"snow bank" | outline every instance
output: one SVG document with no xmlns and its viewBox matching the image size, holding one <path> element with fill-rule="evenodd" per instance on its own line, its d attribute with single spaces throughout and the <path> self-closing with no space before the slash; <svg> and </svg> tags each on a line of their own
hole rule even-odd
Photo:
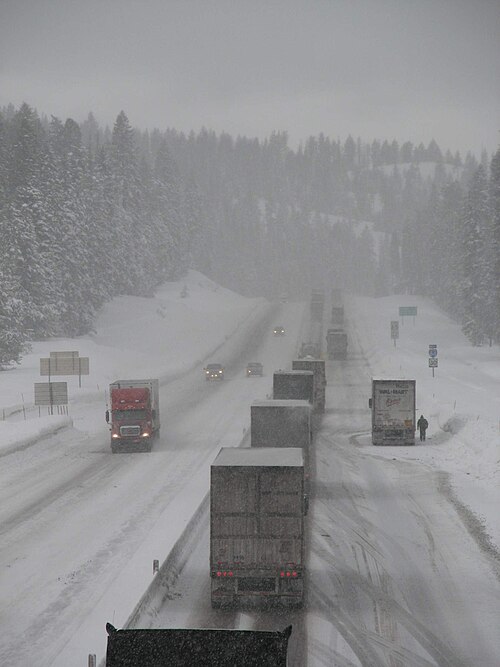
<svg viewBox="0 0 500 667">
<path fill-rule="evenodd" d="M 396 447 L 367 447 L 367 451 L 379 456 L 393 457 L 396 449 L 398 457 L 417 461 L 450 475 L 450 486 L 442 489 L 452 495 L 457 507 L 467 506 L 482 525 L 488 538 L 500 548 L 500 387 L 500 347 L 472 347 L 462 333 L 459 326 L 445 315 L 431 302 L 423 297 L 407 296 L 392 296 L 378 299 L 354 298 L 350 301 L 348 313 L 351 325 L 367 356 L 372 376 L 416 379 L 417 393 L 417 415 L 424 414 L 429 422 L 427 441 L 412 448 Z M 428 364 L 429 343 L 438 346 L 438 366 L 433 376 Z M 399 306 L 417 306 L 417 317 L 399 318 Z M 399 337 L 395 348 L 390 336 L 390 323 L 399 319 Z M 367 446 L 371 442 L 366 435 Z"/>
</svg>

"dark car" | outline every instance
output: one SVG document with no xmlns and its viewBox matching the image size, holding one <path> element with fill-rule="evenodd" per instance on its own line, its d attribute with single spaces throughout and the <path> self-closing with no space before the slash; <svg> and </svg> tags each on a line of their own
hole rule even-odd
<svg viewBox="0 0 500 667">
<path fill-rule="evenodd" d="M 283 326 L 275 326 L 273 330 L 273 335 L 276 336 L 284 336 L 285 334 L 285 330 Z"/>
<path fill-rule="evenodd" d="M 247 365 L 246 369 L 246 373 L 247 377 L 254 376 L 263 376 L 263 367 L 262 363 L 258 362 L 249 362 Z"/>
<path fill-rule="evenodd" d="M 222 364 L 216 363 L 208 364 L 205 369 L 205 374 L 206 380 L 224 380 L 224 369 Z"/>
</svg>

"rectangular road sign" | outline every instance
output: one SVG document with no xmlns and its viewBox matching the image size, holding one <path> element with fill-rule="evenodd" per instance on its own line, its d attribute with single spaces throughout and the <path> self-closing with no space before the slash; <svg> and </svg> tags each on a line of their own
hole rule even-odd
<svg viewBox="0 0 500 667">
<path fill-rule="evenodd" d="M 429 367 L 436 368 L 434 367 L 438 367 L 438 359 L 437 357 L 435 358 L 429 358 Z"/>
<path fill-rule="evenodd" d="M 46 383 L 34 383 L 35 405 L 43 406 L 64 405 L 68 404 L 67 382 L 48 382 Z"/>
<path fill-rule="evenodd" d="M 85 375 L 89 375 L 89 357 L 59 356 L 55 357 L 51 356 L 50 358 L 40 358 L 40 375 L 43 376 Z"/>
<path fill-rule="evenodd" d="M 399 337 L 399 321 L 391 321 L 391 339 L 398 339 Z"/>
<path fill-rule="evenodd" d="M 417 307 L 413 306 L 400 306 L 399 309 L 399 315 L 400 317 L 405 316 L 416 316 L 417 314 Z"/>
</svg>

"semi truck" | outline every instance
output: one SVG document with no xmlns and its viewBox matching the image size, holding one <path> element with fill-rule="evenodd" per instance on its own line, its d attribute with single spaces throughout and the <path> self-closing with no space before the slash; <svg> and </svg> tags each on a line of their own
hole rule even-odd
<svg viewBox="0 0 500 667">
<path fill-rule="evenodd" d="M 265 606 L 273 603 L 289 607 L 299 607 L 303 604 L 305 568 L 304 558 L 305 520 L 307 501 L 304 490 L 304 474 L 303 451 L 299 448 L 222 448 L 211 466 L 210 505 L 210 556 L 211 602 L 213 609 L 239 604 Z"/>
<path fill-rule="evenodd" d="M 318 413 L 324 413 L 325 409 L 326 374 L 325 369 L 325 361 L 321 359 L 316 359 L 308 356 L 308 357 L 298 359 L 292 361 L 292 370 L 303 370 L 313 372 L 314 377 L 313 382 L 313 410 Z"/>
<path fill-rule="evenodd" d="M 332 328 L 337 328 L 341 329 L 344 325 L 344 306 L 333 306 L 331 310 L 331 322 Z"/>
<path fill-rule="evenodd" d="M 144 379 L 140 380 L 118 380 L 110 384 L 109 391 L 110 409 L 106 409 L 106 421 L 110 424 L 111 448 L 113 453 L 131 451 L 151 451 L 153 439 L 158 435 L 160 428 L 159 393 L 159 383 L 157 379 Z"/>
<path fill-rule="evenodd" d="M 347 335 L 342 329 L 335 329 L 328 329 L 326 338 L 327 346 L 327 352 L 329 360 L 345 360 L 347 357 L 347 349 L 348 345 L 347 340 Z"/>
<path fill-rule="evenodd" d="M 309 448 L 311 435 L 311 406 L 308 401 L 300 400 L 256 400 L 251 405 L 251 447 L 292 447 Z"/>
<path fill-rule="evenodd" d="M 323 313 L 324 305 L 325 298 L 323 290 L 314 289 L 311 294 L 310 307 L 310 313 L 313 320 L 321 321 L 323 317 Z"/>
<path fill-rule="evenodd" d="M 314 375 L 312 371 L 295 370 L 287 371 L 280 370 L 273 373 L 273 398 L 278 399 L 307 400 L 312 406 L 314 399 Z"/>
<path fill-rule="evenodd" d="M 305 494 L 309 496 L 310 488 L 310 449 L 312 437 L 312 406 L 308 401 L 298 400 L 257 400 L 251 404 L 251 427 L 250 431 L 251 447 L 302 447 L 303 453 L 305 484 Z"/>
<path fill-rule="evenodd" d="M 369 401 L 372 419 L 372 445 L 414 445 L 416 425 L 415 421 L 416 401 L 416 381 L 401 379 L 372 379 L 372 395 Z"/>
<path fill-rule="evenodd" d="M 291 625 L 280 631 L 233 630 L 223 629 L 117 629 L 108 622 L 105 629 L 108 633 L 106 659 L 106 667 L 202 667 L 261 667 L 265 665 L 272 665 L 276 667 L 286 667 L 287 663 L 288 644 L 292 629 Z"/>
</svg>

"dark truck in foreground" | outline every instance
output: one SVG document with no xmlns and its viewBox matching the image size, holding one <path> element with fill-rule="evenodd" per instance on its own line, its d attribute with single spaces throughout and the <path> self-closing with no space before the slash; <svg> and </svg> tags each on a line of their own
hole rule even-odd
<svg viewBox="0 0 500 667">
<path fill-rule="evenodd" d="M 288 642 L 292 631 L 291 625 L 281 631 L 260 631 L 213 629 L 130 629 L 118 630 L 108 623 L 106 629 L 108 633 L 106 667 L 261 667 L 265 666 L 286 667 L 287 661 Z"/>
</svg>

